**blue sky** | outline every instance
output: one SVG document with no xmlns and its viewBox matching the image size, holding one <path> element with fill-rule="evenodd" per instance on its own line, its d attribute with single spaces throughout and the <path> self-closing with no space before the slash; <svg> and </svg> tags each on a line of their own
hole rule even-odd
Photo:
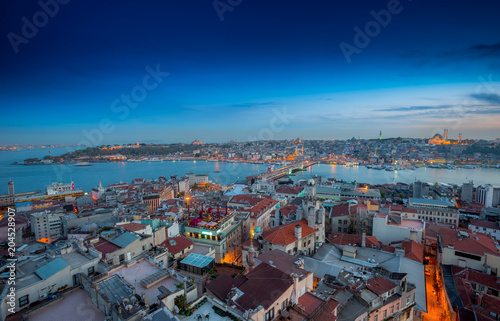
<svg viewBox="0 0 500 321">
<path fill-rule="evenodd" d="M 377 137 L 381 128 L 385 137 L 429 137 L 447 127 L 453 138 L 461 132 L 464 137 L 493 139 L 500 136 L 500 21 L 500 2 L 496 1 L 336 1 L 237 1 L 200 1 L 62 1 L 55 7 L 55 0 L 41 0 L 52 14 L 44 20 L 43 9 L 36 0 L 28 4 L 4 0 L 0 5 L 1 18 L 0 103 L 3 121 L 0 130 L 1 143 L 65 143 L 188 142 L 198 138 L 217 142 L 268 138 L 343 139 L 358 136 L 364 138 Z M 355 40 L 357 27 L 366 34 L 366 27 L 374 28 L 366 38 L 362 48 Z M 36 36 L 26 34 L 26 22 L 38 24 Z M 347 59 L 340 48 L 347 45 L 356 50 Z M 386 27 L 375 21 L 373 12 L 386 18 Z M 160 78 L 151 77 L 151 70 L 160 70 Z M 138 97 L 127 104 L 121 97 Z"/>
</svg>

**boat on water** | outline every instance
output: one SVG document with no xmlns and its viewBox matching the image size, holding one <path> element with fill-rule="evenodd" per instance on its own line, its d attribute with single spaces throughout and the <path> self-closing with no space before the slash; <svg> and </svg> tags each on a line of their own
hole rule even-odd
<svg viewBox="0 0 500 321">
<path fill-rule="evenodd" d="M 75 166 L 91 166 L 93 165 L 88 162 L 78 162 L 73 165 Z"/>
<path fill-rule="evenodd" d="M 151 158 L 147 161 L 152 162 L 161 162 L 164 160 L 162 159 L 161 159 L 154 157 L 152 158 Z"/>
<path fill-rule="evenodd" d="M 465 165 L 461 168 L 468 169 L 474 169 L 477 167 L 473 165 Z"/>
<path fill-rule="evenodd" d="M 387 171 L 394 171 L 397 169 L 393 168 L 395 167 L 389 166 L 384 169 Z"/>
<path fill-rule="evenodd" d="M 143 160 L 137 159 L 129 159 L 126 161 L 131 162 L 140 162 Z"/>
</svg>

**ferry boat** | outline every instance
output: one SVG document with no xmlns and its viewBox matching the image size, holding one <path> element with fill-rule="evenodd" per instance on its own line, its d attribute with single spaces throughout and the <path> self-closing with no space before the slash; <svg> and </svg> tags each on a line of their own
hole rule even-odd
<svg viewBox="0 0 500 321">
<path fill-rule="evenodd" d="M 78 162 L 73 165 L 75 166 L 91 166 L 93 165 L 88 162 Z"/>
<path fill-rule="evenodd" d="M 147 161 L 152 162 L 162 162 L 163 160 L 164 159 L 160 159 L 158 158 L 154 157 L 150 159 Z"/>
</svg>

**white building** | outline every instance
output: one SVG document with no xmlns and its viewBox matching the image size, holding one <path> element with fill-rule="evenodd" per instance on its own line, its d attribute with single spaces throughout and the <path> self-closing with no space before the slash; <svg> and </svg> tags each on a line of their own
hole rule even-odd
<svg viewBox="0 0 500 321">
<path fill-rule="evenodd" d="M 379 241 L 386 244 L 399 241 L 412 240 L 418 243 L 422 243 L 422 237 L 425 230 L 425 225 L 424 220 L 404 218 L 397 214 L 388 214 L 378 213 L 374 216 L 373 223 L 373 234 L 377 239 Z"/>
<path fill-rule="evenodd" d="M 478 186 L 476 190 L 476 202 L 485 205 L 485 207 L 492 207 L 493 205 L 493 199 L 494 189 L 492 185 L 488 184 L 487 184 L 483 186 Z"/>
<path fill-rule="evenodd" d="M 74 186 L 73 181 L 72 181 L 68 183 L 60 182 L 55 182 L 50 185 L 46 186 L 46 191 L 47 195 L 55 195 L 60 194 L 60 193 L 69 191 L 74 190 Z"/>
<path fill-rule="evenodd" d="M 191 187 L 195 184 L 199 185 L 203 185 L 208 183 L 208 175 L 206 174 L 189 174 L 188 177 L 189 182 L 189 186 Z"/>
<path fill-rule="evenodd" d="M 476 232 L 482 233 L 493 236 L 495 239 L 499 240 L 500 238 L 500 229 L 499 225 L 495 222 L 488 221 L 475 219 L 470 219 L 470 223 L 468 227 L 471 231 Z"/>
</svg>

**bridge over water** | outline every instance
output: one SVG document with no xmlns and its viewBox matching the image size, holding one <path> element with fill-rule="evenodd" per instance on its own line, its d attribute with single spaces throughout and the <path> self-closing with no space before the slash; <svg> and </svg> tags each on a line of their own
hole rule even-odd
<svg viewBox="0 0 500 321">
<path fill-rule="evenodd" d="M 318 163 L 319 162 L 313 161 L 301 161 L 272 170 L 252 176 L 246 177 L 248 184 L 250 185 L 259 180 L 263 179 L 266 181 L 273 181 L 301 170 L 304 170 Z"/>
</svg>

